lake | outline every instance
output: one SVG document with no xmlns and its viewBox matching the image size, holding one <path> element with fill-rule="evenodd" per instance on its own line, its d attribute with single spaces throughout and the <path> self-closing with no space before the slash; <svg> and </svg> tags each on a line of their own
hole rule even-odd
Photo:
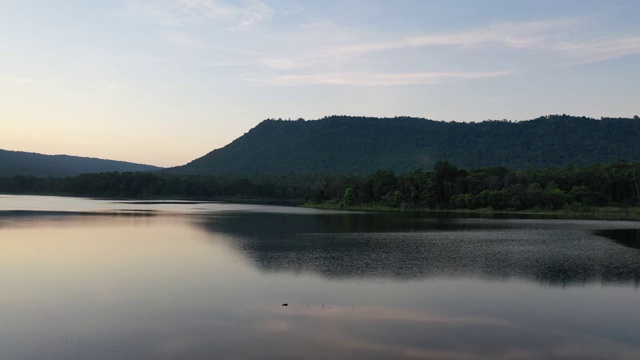
<svg viewBox="0 0 640 360">
<path fill-rule="evenodd" d="M 640 222 L 501 218 L 455 218 L 422 213 L 357 213 L 291 207 L 198 202 L 128 202 L 56 197 L 0 195 L 0 360 L 61 359 L 547 359 L 640 359 Z"/>
</svg>

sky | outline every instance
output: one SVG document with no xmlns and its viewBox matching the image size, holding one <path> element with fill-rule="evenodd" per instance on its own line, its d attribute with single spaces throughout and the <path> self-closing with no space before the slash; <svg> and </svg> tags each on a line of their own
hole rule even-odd
<svg viewBox="0 0 640 360">
<path fill-rule="evenodd" d="M 336 1 L 258 0 L 236 1 L 198 0 L 3 0 L 0 15 L 0 149 L 55 154 L 65 154 L 129 161 L 166 167 L 182 165 L 234 140 L 267 118 L 316 119 L 331 115 L 375 116 L 379 117 L 410 116 L 447 121 L 526 120 L 553 113 L 593 117 L 631 117 L 640 113 L 640 1 L 634 0 L 393 0 L 350 0 Z"/>
</svg>

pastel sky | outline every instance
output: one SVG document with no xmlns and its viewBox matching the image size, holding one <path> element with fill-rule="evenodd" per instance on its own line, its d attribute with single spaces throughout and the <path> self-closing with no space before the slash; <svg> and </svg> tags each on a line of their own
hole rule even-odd
<svg viewBox="0 0 640 360">
<path fill-rule="evenodd" d="M 327 115 L 412 116 L 441 120 L 478 121 L 489 119 L 525 120 L 548 114 L 631 117 L 640 113 L 640 1 L 634 0 L 413 0 L 353 0 L 333 1 L 259 0 L 237 1 L 195 0 L 3 0 L 0 13 L 0 149 L 97 157 L 166 166 L 177 166 L 227 144 L 267 118 L 317 119 Z"/>
</svg>

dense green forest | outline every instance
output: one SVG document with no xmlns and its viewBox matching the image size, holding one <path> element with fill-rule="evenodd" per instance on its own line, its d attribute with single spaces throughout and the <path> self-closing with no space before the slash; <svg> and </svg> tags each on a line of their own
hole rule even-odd
<svg viewBox="0 0 640 360">
<path fill-rule="evenodd" d="M 171 173 L 188 174 L 241 174 L 245 175 L 266 174 L 351 174 L 366 175 L 382 168 L 402 173 L 418 168 L 432 168 L 437 161 L 447 161 L 456 166 L 464 168 L 502 166 L 512 169 L 525 169 L 532 166 L 541 168 L 571 164 L 582 165 L 611 162 L 619 158 L 640 162 L 640 118 L 609 118 L 595 119 L 562 115 L 550 115 L 527 121 L 514 122 L 505 120 L 467 123 L 436 121 L 411 117 L 380 118 L 333 116 L 311 121 L 299 120 L 266 120 L 227 146 L 212 152 L 183 166 L 167 170 Z"/>
<path fill-rule="evenodd" d="M 0 192 L 15 194 L 41 194 L 143 199 L 150 198 L 220 199 L 242 198 L 247 199 L 296 200 L 344 207 L 369 206 L 432 209 L 471 209 L 490 208 L 498 210 L 544 209 L 581 211 L 589 208 L 613 205 L 622 207 L 639 205 L 640 193 L 640 163 L 619 161 L 604 164 L 511 170 L 501 167 L 485 167 L 466 170 L 441 160 L 430 171 L 422 168 L 396 175 L 392 170 L 380 170 L 368 175 L 349 175 L 235 176 L 172 175 L 159 173 L 113 173 L 85 174 L 74 177 L 57 177 L 41 178 L 22 176 L 0 178 Z"/>
<path fill-rule="evenodd" d="M 634 206 L 639 204 L 640 194 L 640 163 L 617 161 L 608 164 L 556 167 L 542 169 L 534 168 L 512 171 L 502 167 L 486 167 L 467 170 L 461 169 L 448 162 L 436 162 L 433 171 L 419 169 L 399 175 L 387 170 L 379 171 L 364 177 L 348 177 L 325 178 L 315 197 L 315 201 L 332 203 L 345 207 L 368 205 L 378 205 L 390 207 L 438 209 L 471 209 L 490 208 L 498 210 L 515 210 L 536 209 L 581 211 L 592 207 L 613 206 Z"/>
<path fill-rule="evenodd" d="M 161 169 L 154 166 L 119 161 L 64 155 L 46 155 L 42 154 L 16 151 L 0 150 L 0 176 L 28 175 L 44 177 L 51 176 L 73 176 L 85 173 L 111 172 L 113 171 L 122 172 L 149 171 Z"/>
<path fill-rule="evenodd" d="M 282 200 L 295 199 L 300 202 L 304 199 L 312 198 L 317 188 L 317 181 L 315 176 L 265 176 L 243 177 L 188 175 L 170 175 L 161 173 L 141 172 L 110 172 L 85 174 L 73 177 L 54 177 L 42 178 L 21 175 L 10 177 L 0 178 L 0 193 L 17 194 L 61 195 L 108 198 L 127 198 L 131 199 L 172 198 L 214 200 L 218 199 L 225 200 L 233 198 L 264 199 Z"/>
</svg>

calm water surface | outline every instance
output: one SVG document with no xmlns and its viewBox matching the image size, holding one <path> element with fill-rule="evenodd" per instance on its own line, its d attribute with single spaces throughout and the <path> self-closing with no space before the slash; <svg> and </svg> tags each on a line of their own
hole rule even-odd
<svg viewBox="0 0 640 360">
<path fill-rule="evenodd" d="M 132 202 L 46 197 L 0 195 L 0 359 L 487 359 L 640 359 L 640 224 L 636 222 L 515 219 L 433 218 L 426 214 L 388 214 L 352 213 L 285 207 L 215 203 Z"/>
</svg>

